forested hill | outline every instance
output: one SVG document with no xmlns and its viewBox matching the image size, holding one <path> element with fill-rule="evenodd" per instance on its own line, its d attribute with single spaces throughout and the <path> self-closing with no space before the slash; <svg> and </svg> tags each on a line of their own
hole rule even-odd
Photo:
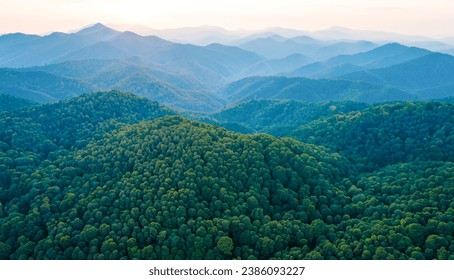
<svg viewBox="0 0 454 280">
<path fill-rule="evenodd" d="M 0 119 L 0 126 L 4 129 L 0 130 L 0 140 L 10 148 L 38 152 L 39 154 L 47 153 L 58 147 L 66 148 L 81 147 L 97 135 L 101 135 L 124 124 L 129 124 L 175 114 L 172 110 L 161 106 L 157 103 L 146 98 L 131 94 L 117 91 L 109 91 L 86 94 L 79 97 L 51 104 L 29 107 L 13 113 L 3 115 Z"/>
<path fill-rule="evenodd" d="M 277 137 L 290 136 L 294 130 L 302 125 L 323 117 L 331 116 L 337 114 L 345 114 L 354 111 L 358 111 L 366 108 L 371 105 L 363 103 L 348 101 L 342 101 L 338 102 L 334 101 L 317 103 L 289 100 L 253 100 L 244 102 L 226 108 L 210 115 L 210 117 L 218 121 L 220 125 L 227 127 L 228 126 L 234 128 L 233 124 L 239 124 L 238 128 L 245 128 L 251 131 L 268 133 Z"/>
<path fill-rule="evenodd" d="M 0 131 L 0 259 L 435 259 L 454 259 L 453 182 L 454 163 L 440 159 L 416 157 L 414 161 L 381 167 L 370 173 L 358 173 L 358 164 L 324 147 L 303 143 L 290 138 L 279 139 L 265 134 L 241 135 L 216 126 L 188 120 L 149 100 L 118 92 L 108 92 L 87 95 L 59 103 L 34 107 L 0 115 L 0 125 L 8 128 Z M 384 105 L 390 108 L 414 108 L 413 112 L 426 109 L 425 117 L 433 121 L 439 121 L 435 112 L 447 112 L 445 106 L 435 103 L 433 112 L 421 105 Z M 46 154 L 39 148 L 41 144 L 51 148 Z M 391 115 L 392 109 L 383 110 Z"/>
<path fill-rule="evenodd" d="M 347 156 L 354 161 L 369 164 L 368 170 L 374 169 L 378 166 L 384 166 L 388 164 L 418 160 L 429 160 L 454 161 L 454 105 L 445 103 L 431 102 L 422 102 L 418 103 L 396 103 L 372 107 L 363 111 L 323 118 L 302 126 L 294 132 L 293 136 L 301 141 L 326 146 Z"/>
<path fill-rule="evenodd" d="M 12 96 L 5 94 L 0 93 L 0 112 L 10 111 L 18 109 L 25 107 L 36 105 L 36 103 L 28 100 Z"/>
</svg>

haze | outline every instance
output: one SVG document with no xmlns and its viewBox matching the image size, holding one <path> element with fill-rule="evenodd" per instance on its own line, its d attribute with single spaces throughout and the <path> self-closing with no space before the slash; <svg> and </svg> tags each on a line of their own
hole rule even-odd
<svg viewBox="0 0 454 280">
<path fill-rule="evenodd" d="M 355 29 L 388 31 L 432 37 L 453 36 L 454 16 L 454 1 L 446 0 L 404 0 L 400 1 L 390 0 L 347 0 L 343 1 L 333 0 L 236 0 L 224 1 L 194 0 L 190 1 L 176 0 L 157 1 L 141 0 L 120 1 L 116 0 L 36 0 L 32 1 L 22 0 L 9 1 L 0 0 L 0 34 L 18 32 L 41 34 L 53 31 L 68 31 L 97 22 L 120 25 L 143 25 L 153 28 L 170 28 L 206 25 L 222 27 L 229 30 L 246 29 L 261 29 L 272 26 L 276 26 L 307 30 L 318 30 L 338 26 Z"/>
</svg>

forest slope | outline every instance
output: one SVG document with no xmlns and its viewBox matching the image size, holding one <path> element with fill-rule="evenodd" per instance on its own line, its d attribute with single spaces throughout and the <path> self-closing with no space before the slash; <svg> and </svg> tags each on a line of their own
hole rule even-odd
<svg viewBox="0 0 454 280">
<path fill-rule="evenodd" d="M 369 165 L 368 170 L 375 169 L 377 165 L 382 166 L 394 163 L 418 160 L 429 160 L 454 161 L 454 137 L 453 133 L 454 115 L 454 106 L 450 104 L 434 102 L 421 102 L 419 103 L 399 103 L 376 106 L 359 112 L 323 118 L 302 126 L 293 133 L 294 137 L 302 141 L 328 147 L 347 156 L 354 161 Z"/>
<path fill-rule="evenodd" d="M 339 114 L 345 114 L 354 111 L 358 111 L 368 107 L 368 104 L 348 101 L 335 102 L 335 101 L 316 103 L 288 100 L 251 100 L 234 105 L 217 112 L 209 115 L 209 116 L 217 121 L 219 125 L 232 127 L 233 124 L 238 124 L 240 128 L 245 127 L 251 131 L 268 133 L 277 137 L 288 136 L 296 129 L 300 126 L 323 117 Z"/>
<path fill-rule="evenodd" d="M 109 92 L 88 95 L 50 105 L 44 105 L 2 114 L 0 125 L 9 127 L 0 136 L 0 259 L 337 259 L 454 259 L 453 185 L 453 163 L 430 156 L 415 157 L 411 163 L 399 163 L 361 174 L 345 157 L 326 148 L 300 142 L 290 138 L 278 139 L 265 134 L 243 135 L 181 117 L 151 101 L 128 94 Z M 386 105 L 384 115 L 408 106 L 407 112 L 428 111 L 432 114 L 415 113 L 428 117 L 439 110 L 441 116 L 449 112 L 445 105 Z M 446 124 L 442 122 L 433 132 L 444 131 Z M 433 142 L 438 147 L 444 146 L 439 142 Z"/>
</svg>

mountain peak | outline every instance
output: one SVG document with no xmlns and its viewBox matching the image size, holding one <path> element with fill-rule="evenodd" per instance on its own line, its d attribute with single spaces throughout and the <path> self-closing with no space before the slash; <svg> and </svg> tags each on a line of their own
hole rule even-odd
<svg viewBox="0 0 454 280">
<path fill-rule="evenodd" d="M 77 34 L 82 35 L 86 35 L 100 32 L 104 32 L 109 31 L 107 32 L 116 31 L 108 27 L 101 23 L 96 23 L 96 24 L 86 27 L 77 32 Z"/>
<path fill-rule="evenodd" d="M 405 50 L 408 50 L 410 47 L 397 43 L 387 43 L 387 44 L 380 46 L 370 51 L 371 52 L 375 53 L 386 52 L 386 53 L 390 52 L 394 53 L 397 52 L 401 52 Z"/>
<path fill-rule="evenodd" d="M 400 48 L 405 47 L 403 48 L 407 47 L 399 43 L 394 42 L 392 43 L 388 43 L 384 45 L 383 46 L 383 47 L 392 48 Z"/>
<path fill-rule="evenodd" d="M 74 34 L 81 36 L 86 36 L 97 39 L 98 40 L 104 41 L 105 40 L 110 40 L 115 37 L 122 33 L 118 31 L 110 28 L 101 23 L 97 23 L 93 25 L 82 29 L 76 33 Z"/>
<path fill-rule="evenodd" d="M 397 43 L 389 43 L 372 50 L 369 52 L 382 53 L 394 53 L 394 54 L 406 52 L 416 53 L 427 54 L 432 53 L 428 50 L 420 48 L 415 47 L 411 47 Z"/>
</svg>

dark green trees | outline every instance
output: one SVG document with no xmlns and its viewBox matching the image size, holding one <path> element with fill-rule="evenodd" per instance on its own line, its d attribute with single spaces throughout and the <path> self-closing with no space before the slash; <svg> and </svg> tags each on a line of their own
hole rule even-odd
<svg viewBox="0 0 454 280">
<path fill-rule="evenodd" d="M 322 259 L 450 259 L 454 258 L 453 181 L 454 168 L 449 150 L 452 133 L 449 128 L 452 111 L 447 105 L 425 103 L 384 105 L 355 114 L 331 117 L 326 127 L 315 125 L 336 143 L 324 144 L 340 153 L 335 153 L 324 147 L 300 142 L 291 138 L 280 139 L 264 134 L 242 135 L 214 126 L 188 120 L 148 100 L 119 92 L 110 92 L 89 95 L 59 103 L 4 114 L 0 119 L 0 189 L 0 259 Z M 307 133 L 307 140 L 315 143 L 327 141 L 315 131 L 309 136 L 309 127 L 298 131 Z M 353 147 L 342 137 L 355 142 Z M 389 147 L 393 154 L 382 153 Z"/>
</svg>

